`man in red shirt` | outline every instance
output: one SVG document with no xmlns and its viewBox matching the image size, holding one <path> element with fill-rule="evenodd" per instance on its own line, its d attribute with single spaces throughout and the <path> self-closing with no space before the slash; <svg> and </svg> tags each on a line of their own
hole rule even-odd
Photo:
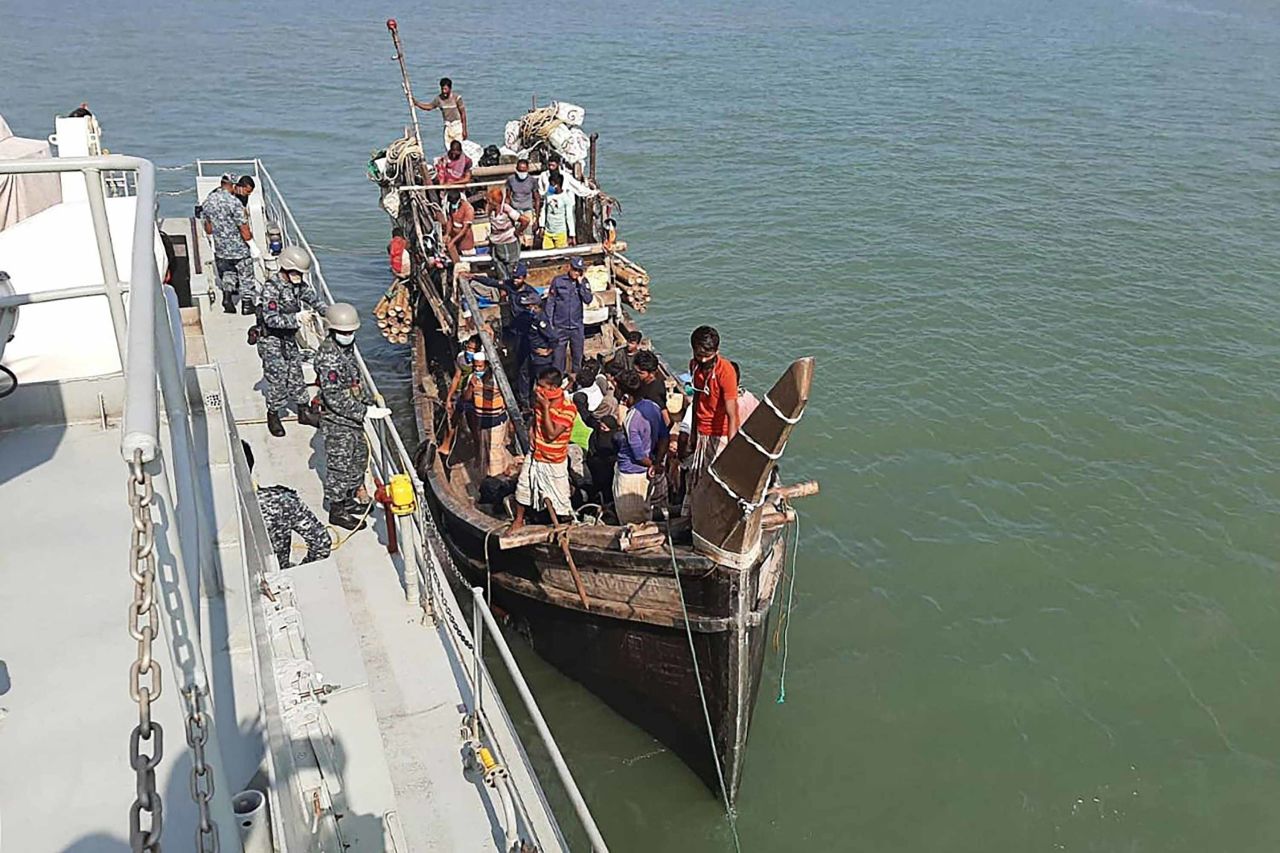
<svg viewBox="0 0 1280 853">
<path fill-rule="evenodd" d="M 690 338 L 693 357 L 689 363 L 694 391 L 692 406 L 693 421 L 691 457 L 686 483 L 686 509 L 699 481 L 713 461 L 740 427 L 737 374 L 730 361 L 719 354 L 720 336 L 715 328 L 703 325 L 694 330 Z"/>
<path fill-rule="evenodd" d="M 566 396 L 562 387 L 563 375 L 555 367 L 547 367 L 538 376 L 535 391 L 534 421 L 531 437 L 530 453 L 526 456 L 517 481 L 515 496 L 517 503 L 515 518 L 510 530 L 515 531 L 523 526 L 527 508 L 542 509 L 548 499 L 558 519 L 572 518 L 571 489 L 567 468 L 568 450 L 574 421 L 578 413 L 576 407 Z"/>
</svg>

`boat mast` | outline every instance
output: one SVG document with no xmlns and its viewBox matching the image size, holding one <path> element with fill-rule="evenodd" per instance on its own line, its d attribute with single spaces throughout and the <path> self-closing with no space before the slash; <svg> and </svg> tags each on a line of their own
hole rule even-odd
<svg viewBox="0 0 1280 853">
<path fill-rule="evenodd" d="M 403 51 L 398 31 L 398 25 L 395 18 L 387 19 L 386 25 L 391 35 L 396 51 L 394 59 L 398 61 L 402 77 L 402 87 L 407 103 L 411 118 L 415 139 L 418 145 L 419 151 L 425 152 L 422 143 L 422 139 L 410 81 Z"/>
</svg>

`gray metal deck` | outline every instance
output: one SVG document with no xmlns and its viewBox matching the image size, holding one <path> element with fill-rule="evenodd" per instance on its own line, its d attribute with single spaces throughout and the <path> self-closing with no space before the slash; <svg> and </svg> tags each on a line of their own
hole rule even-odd
<svg viewBox="0 0 1280 853">
<path fill-rule="evenodd" d="M 184 374 L 193 448 L 189 458 L 174 443 L 188 432 L 154 425 L 157 368 L 166 408 L 183 400 L 183 380 L 170 357 L 165 310 L 130 310 L 128 385 L 120 374 L 28 384 L 0 403 L 0 843 L 5 851 L 116 853 L 129 849 L 128 819 L 136 788 L 127 745 L 139 712 L 128 691 L 128 674 L 138 650 L 125 618 L 135 588 L 129 574 L 132 515 L 126 496 L 127 466 L 121 461 L 122 432 L 154 441 L 145 468 L 156 481 L 157 601 L 164 604 L 154 651 L 165 686 L 152 712 L 164 729 L 164 757 L 156 769 L 167 849 L 189 848 L 197 822 L 188 784 L 193 760 L 183 736 L 188 707 L 178 689 L 207 677 L 214 724 L 209 757 L 217 784 L 212 813 L 225 850 L 240 850 L 229 795 L 250 787 L 269 792 L 276 851 L 486 851 L 507 849 L 516 835 L 544 850 L 565 850 L 565 842 L 487 672 L 474 673 L 466 618 L 441 578 L 446 568 L 419 547 L 429 521 L 422 513 L 401 520 L 404 557 L 387 552 L 387 521 L 380 510 L 326 560 L 276 572 L 237 441 L 245 438 L 255 450 L 257 483 L 290 485 L 321 516 L 323 456 L 318 432 L 290 421 L 284 439 L 267 434 L 258 355 L 244 340 L 251 318 L 225 314 L 206 308 L 186 330 L 195 365 Z M 484 683 L 483 740 L 510 780 L 491 788 L 469 761 L 462 723 L 476 709 L 471 684 Z M 152 225 L 141 204 L 133 251 L 137 305 L 163 305 L 155 269 L 148 270 Z M 151 167 L 145 161 L 105 158 L 34 166 L 46 170 L 137 169 L 139 198 L 153 201 Z M 369 433 L 382 476 L 409 465 L 394 431 L 380 428 Z M 270 216 L 305 244 L 269 175 L 254 161 Z M 597 831 L 553 743 L 548 743 L 556 768 L 590 834 Z M 512 674 L 542 736 L 550 738 L 519 674 Z M 206 270 L 194 270 L 191 290 L 203 296 Z M 515 665 L 499 636 L 493 638 L 509 668 Z M 110 281 L 94 292 L 120 300 Z M 497 631 L 484 605 L 474 612 Z M 147 372 L 136 371 L 135 345 Z M 317 260 L 312 276 L 324 287 Z"/>
</svg>

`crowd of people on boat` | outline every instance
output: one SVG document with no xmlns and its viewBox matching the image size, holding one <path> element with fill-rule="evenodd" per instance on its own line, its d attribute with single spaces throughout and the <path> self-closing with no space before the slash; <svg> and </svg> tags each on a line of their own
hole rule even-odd
<svg viewBox="0 0 1280 853">
<path fill-rule="evenodd" d="M 514 501 L 512 530 L 518 530 L 531 512 L 556 521 L 576 517 L 576 510 L 593 505 L 609 520 L 623 524 L 647 522 L 664 509 L 680 511 L 706 470 L 759 401 L 740 387 L 739 366 L 720 355 L 720 336 L 713 326 L 699 326 L 690 337 L 691 355 L 686 381 L 669 386 L 659 358 L 636 329 L 626 332 L 625 341 L 607 356 L 585 357 L 582 306 L 593 298 L 582 277 L 583 262 L 575 256 L 564 273 L 552 279 L 544 297 L 528 283 L 525 263 L 518 263 L 507 280 L 463 271 L 459 276 L 503 295 L 511 306 L 509 349 L 513 354 L 515 410 L 528 420 L 529 451 L 522 456 L 510 453 L 514 437 L 498 373 L 504 365 L 491 363 L 479 334 L 472 334 L 460 349 L 446 396 L 451 425 L 439 449 L 450 464 L 460 424 L 465 423 L 474 443 L 473 465 L 481 502 L 498 506 L 510 495 Z"/>
<path fill-rule="evenodd" d="M 508 344 L 513 358 L 515 408 L 528 420 L 529 449 L 522 457 L 510 453 L 514 437 L 497 375 L 504 365 L 491 363 L 477 333 L 462 344 L 446 395 L 449 424 L 439 450 L 450 461 L 463 423 L 476 445 L 472 460 L 482 502 L 497 505 L 508 495 L 514 496 L 513 529 L 520 529 L 530 512 L 550 515 L 552 520 L 575 517 L 575 508 L 594 504 L 619 523 L 641 523 L 665 508 L 679 507 L 741 424 L 756 398 L 740 389 L 738 365 L 720 356 L 720 334 L 711 326 L 697 327 L 691 337 L 692 358 L 683 388 L 675 376 L 670 389 L 659 359 L 636 329 L 607 357 L 586 358 L 584 311 L 595 299 L 582 257 L 573 257 L 542 293 L 529 282 L 529 267 L 521 258 L 521 248 L 564 249 L 576 245 L 576 201 L 596 196 L 599 189 L 575 177 L 556 153 L 548 153 L 535 180 L 527 156 L 516 159 L 514 173 L 469 199 L 468 193 L 487 183 L 474 179 L 475 164 L 462 147 L 468 137 L 465 105 L 449 78 L 441 78 L 439 94 L 429 102 L 415 101 L 419 109 L 440 111 L 444 124 L 444 154 L 433 163 L 434 184 L 441 187 L 443 247 L 461 278 L 493 302 L 506 302 L 511 310 L 506 338 L 494 328 L 496 342 Z M 474 230 L 478 204 L 488 216 L 488 249 L 477 248 Z M 483 249 L 491 259 L 493 276 L 470 272 L 467 262 Z"/>
</svg>

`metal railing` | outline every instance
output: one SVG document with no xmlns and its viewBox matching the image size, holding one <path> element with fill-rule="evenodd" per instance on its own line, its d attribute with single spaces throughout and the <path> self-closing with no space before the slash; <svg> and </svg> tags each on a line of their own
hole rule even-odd
<svg viewBox="0 0 1280 853">
<path fill-rule="evenodd" d="M 404 557 L 404 584 L 407 600 L 432 614 L 443 614 L 453 634 L 460 655 L 465 645 L 480 649 L 481 632 L 477 626 L 474 640 L 469 636 L 457 605 L 447 593 L 451 575 L 458 585 L 470 587 L 452 561 L 427 504 L 425 487 L 396 427 L 388 420 L 366 421 L 365 430 L 371 451 L 371 467 L 376 478 L 385 484 L 395 475 L 408 475 L 413 485 L 417 506 L 412 514 L 394 517 Z M 559 782 L 566 792 L 581 825 L 596 851 L 607 851 L 606 844 L 562 754 L 483 596 L 473 599 L 473 624 L 486 624 L 502 662 L 533 721 L 541 741 L 551 758 Z M 304 248 L 312 258 L 311 281 L 329 305 L 335 301 L 324 276 L 322 264 L 306 238 L 265 164 L 256 161 L 202 161 L 211 164 L 254 165 L 267 219 L 281 228 L 286 244 L 291 242 Z M 471 672 L 474 714 L 484 715 L 481 702 L 487 677 L 482 658 L 473 657 Z M 381 405 L 383 399 L 365 360 L 357 348 L 356 356 L 361 376 Z M 321 337 L 324 332 L 317 325 L 306 333 Z"/>
<path fill-rule="evenodd" d="M 211 693 L 199 631 L 200 621 L 188 566 L 201 566 L 209 592 L 220 591 L 208 514 L 197 477 L 197 463 L 182 364 L 175 336 L 183 332 L 172 327 L 156 260 L 156 202 L 154 165 L 145 159 L 116 155 L 31 161 L 0 161 L 0 175 L 82 172 L 86 179 L 88 203 L 103 276 L 102 285 L 63 288 L 3 298 L 0 307 L 106 295 L 126 383 L 120 454 L 128 467 L 142 463 L 142 475 L 150 479 L 163 510 L 159 535 L 150 540 L 163 564 L 158 584 L 162 587 L 167 637 L 184 701 L 200 715 L 199 701 Z M 104 173 L 136 173 L 136 203 L 131 248 L 130 300 L 127 317 L 122 294 L 127 287 L 119 276 L 107 215 Z M 223 838 L 237 838 L 226 784 L 216 764 L 211 770 L 217 791 L 212 802 L 213 818 Z M 165 456 L 161 439 L 159 407 L 163 399 L 170 453 Z M 209 726 L 208 737 L 213 754 L 219 754 L 216 732 Z"/>
</svg>

